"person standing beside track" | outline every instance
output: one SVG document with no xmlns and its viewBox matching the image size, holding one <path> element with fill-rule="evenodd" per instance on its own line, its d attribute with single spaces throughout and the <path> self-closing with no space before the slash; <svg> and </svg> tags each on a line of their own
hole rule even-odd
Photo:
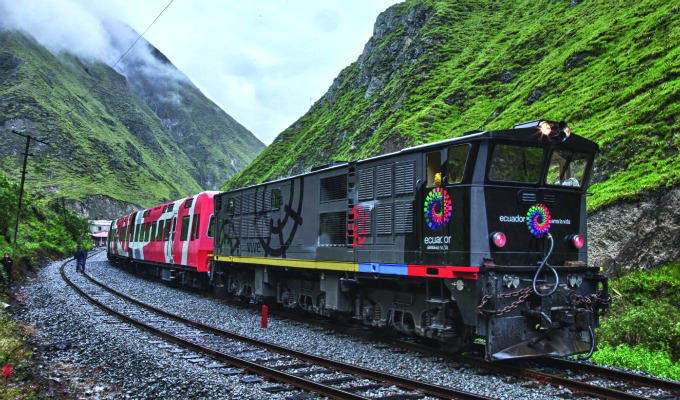
<svg viewBox="0 0 680 400">
<path fill-rule="evenodd" d="M 11 273 L 12 273 L 13 261 L 7 252 L 6 253 L 5 251 L 4 256 L 0 262 L 2 264 L 4 271 L 6 275 L 4 278 L 5 282 L 7 286 L 11 285 L 12 276 Z"/>
<path fill-rule="evenodd" d="M 80 262 L 82 270 L 82 272 L 85 272 L 86 261 L 87 257 L 87 250 L 83 249 L 81 249 L 81 257 Z"/>
<path fill-rule="evenodd" d="M 76 262 L 76 271 L 81 271 L 82 265 L 81 263 L 82 255 L 83 252 L 80 246 L 81 245 L 78 245 L 74 254 L 74 259 Z"/>
</svg>

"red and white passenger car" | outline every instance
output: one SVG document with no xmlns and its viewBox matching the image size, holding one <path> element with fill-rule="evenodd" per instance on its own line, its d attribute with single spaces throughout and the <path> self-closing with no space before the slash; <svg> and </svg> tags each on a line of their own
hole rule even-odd
<svg viewBox="0 0 680 400">
<path fill-rule="evenodd" d="M 191 286 L 200 287 L 207 282 L 209 267 L 209 255 L 213 250 L 214 238 L 214 195 L 220 192 L 206 191 L 189 197 L 131 213 L 112 221 L 109 237 L 107 253 L 109 260 L 121 266 L 133 268 L 137 271 L 169 281 Z"/>
</svg>

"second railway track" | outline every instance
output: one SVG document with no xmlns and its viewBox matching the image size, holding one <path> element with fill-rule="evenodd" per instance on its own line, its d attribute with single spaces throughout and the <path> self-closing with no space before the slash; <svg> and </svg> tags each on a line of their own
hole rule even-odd
<svg viewBox="0 0 680 400">
<path fill-rule="evenodd" d="M 485 396 L 420 381 L 329 359 L 238 334 L 179 316 L 160 309 L 119 292 L 86 274 L 87 280 L 82 280 L 77 284 L 66 274 L 66 261 L 61 267 L 62 278 L 82 296 L 95 305 L 125 322 L 134 325 L 181 347 L 206 356 L 228 366 L 237 367 L 279 383 L 279 385 L 263 388 L 271 393 L 302 390 L 337 399 L 378 399 L 387 400 L 431 398 L 456 399 L 492 399 Z"/>
</svg>

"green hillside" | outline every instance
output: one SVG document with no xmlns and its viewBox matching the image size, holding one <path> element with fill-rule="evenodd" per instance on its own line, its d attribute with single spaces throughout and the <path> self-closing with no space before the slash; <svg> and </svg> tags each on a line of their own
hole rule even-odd
<svg viewBox="0 0 680 400">
<path fill-rule="evenodd" d="M 313 165 L 340 159 L 357 159 L 417 144 L 454 137 L 467 130 L 507 128 L 518 122 L 542 118 L 568 121 L 573 131 L 599 143 L 602 150 L 596 166 L 594 196 L 589 199 L 591 209 L 664 185 L 675 185 L 680 179 L 680 129 L 680 42 L 680 1 L 652 0 L 637 2 L 618 0 L 499 1 L 491 0 L 454 1 L 446 0 L 428 0 L 402 2 L 383 12 L 376 21 L 374 33 L 358 60 L 343 70 L 326 93 L 305 115 L 283 132 L 250 165 L 229 181 L 224 187 L 240 186 L 307 170 Z"/>
<path fill-rule="evenodd" d="M 206 98 L 187 79 L 164 80 L 162 85 L 154 85 L 131 67 L 127 78 L 104 64 L 87 62 L 67 54 L 54 55 L 26 34 L 15 32 L 0 32 L 0 168 L 17 177 L 23 157 L 24 139 L 10 133 L 14 129 L 49 140 L 50 146 L 34 145 L 31 150 L 34 155 L 30 161 L 28 186 L 53 198 L 80 199 L 90 195 L 107 195 L 114 199 L 145 206 L 217 186 L 251 160 L 264 146 L 253 135 Z M 157 50 L 156 54 L 170 69 L 177 71 Z"/>
</svg>

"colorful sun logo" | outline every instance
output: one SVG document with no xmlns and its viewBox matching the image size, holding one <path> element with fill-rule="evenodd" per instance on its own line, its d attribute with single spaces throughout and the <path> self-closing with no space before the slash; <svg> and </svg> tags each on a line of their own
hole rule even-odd
<svg viewBox="0 0 680 400">
<path fill-rule="evenodd" d="M 547 207 L 541 203 L 533 206 L 528 210 L 526 220 L 529 231 L 534 236 L 538 238 L 542 237 L 549 231 L 551 223 L 551 216 Z"/>
<path fill-rule="evenodd" d="M 434 188 L 427 196 L 424 203 L 424 212 L 426 221 L 429 227 L 433 230 L 437 229 L 448 223 L 452 212 L 452 201 L 447 191 L 442 188 Z"/>
</svg>

